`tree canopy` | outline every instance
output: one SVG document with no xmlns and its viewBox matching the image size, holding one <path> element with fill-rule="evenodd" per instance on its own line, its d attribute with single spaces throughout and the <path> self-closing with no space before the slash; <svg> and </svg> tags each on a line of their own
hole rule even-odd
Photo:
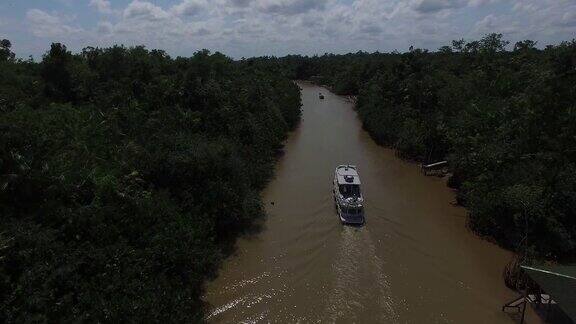
<svg viewBox="0 0 576 324">
<path fill-rule="evenodd" d="M 276 155 L 289 131 L 296 126 L 300 118 L 300 96 L 298 87 L 284 75 L 268 68 L 265 61 L 236 62 L 219 53 L 201 51 L 189 58 L 172 58 L 162 51 L 137 47 L 85 48 L 80 54 L 73 54 L 62 44 L 53 44 L 40 63 L 15 60 L 8 41 L 2 41 L 0 51 L 0 130 L 0 284 L 0 322 L 199 322 L 203 317 L 201 298 L 203 281 L 213 274 L 221 259 L 225 245 L 263 214 L 259 191 L 272 174 Z"/>
</svg>

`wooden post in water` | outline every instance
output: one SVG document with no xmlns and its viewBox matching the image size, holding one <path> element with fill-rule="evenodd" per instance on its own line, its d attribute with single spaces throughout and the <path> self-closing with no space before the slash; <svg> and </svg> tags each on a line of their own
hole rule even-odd
<svg viewBox="0 0 576 324">
<path fill-rule="evenodd" d="M 523 303 L 524 301 L 522 312 L 520 324 L 524 324 L 526 308 L 527 306 L 527 294 L 528 288 L 526 287 L 524 291 L 523 298 Z"/>
</svg>

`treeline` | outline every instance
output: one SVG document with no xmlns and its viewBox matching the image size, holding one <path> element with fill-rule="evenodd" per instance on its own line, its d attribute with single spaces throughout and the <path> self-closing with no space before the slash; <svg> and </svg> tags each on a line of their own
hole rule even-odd
<svg viewBox="0 0 576 324">
<path fill-rule="evenodd" d="M 355 54 L 308 57 L 292 56 L 281 59 L 294 78 L 309 79 L 331 86 L 338 94 L 357 95 L 357 109 L 364 126 L 378 143 L 393 147 L 404 157 L 425 162 L 448 160 L 453 174 L 448 184 L 458 189 L 458 200 L 469 209 L 469 226 L 481 235 L 492 237 L 504 246 L 519 251 L 528 258 L 567 259 L 576 257 L 576 110 L 576 40 L 538 49 L 535 42 L 529 40 L 516 43 L 513 47 L 498 34 L 490 34 L 477 41 L 458 40 L 433 52 L 412 48 L 406 53 L 372 54 L 361 52 Z"/>
<path fill-rule="evenodd" d="M 203 319 L 201 296 L 203 282 L 216 270 L 227 242 L 248 228 L 263 212 L 259 191 L 271 176 L 276 155 L 289 131 L 296 126 L 300 118 L 300 96 L 298 87 L 265 60 L 245 60 L 236 62 L 221 54 L 202 51 L 189 58 L 171 58 L 165 52 L 136 47 L 87 48 L 75 55 L 60 44 L 53 44 L 40 63 L 15 59 L 7 39 L 0 45 L 0 322 L 195 322 Z"/>
</svg>

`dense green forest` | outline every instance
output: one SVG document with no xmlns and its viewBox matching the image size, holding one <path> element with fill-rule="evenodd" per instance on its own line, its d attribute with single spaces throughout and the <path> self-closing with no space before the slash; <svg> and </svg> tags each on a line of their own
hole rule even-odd
<svg viewBox="0 0 576 324">
<path fill-rule="evenodd" d="M 203 282 L 214 273 L 228 244 L 264 213 L 258 192 L 272 175 L 275 158 L 288 132 L 298 124 L 300 117 L 300 96 L 298 87 L 282 73 L 280 66 L 266 59 L 234 61 L 221 54 L 202 51 L 189 58 L 171 58 L 165 52 L 137 47 L 87 48 L 75 55 L 60 44 L 53 44 L 40 62 L 15 59 L 9 40 L 0 44 L 0 236 L 0 322 L 191 322 L 202 320 L 201 290 Z"/>
<path fill-rule="evenodd" d="M 171 58 L 164 51 L 135 47 L 87 48 L 74 55 L 63 45 L 55 43 L 39 62 L 16 59 L 7 40 L 0 42 L 0 242 L 0 322 L 199 321 L 203 316 L 200 298 L 203 282 L 214 273 L 231 242 L 264 214 L 259 193 L 272 174 L 275 159 L 287 134 L 300 121 L 300 89 L 289 79 L 308 79 L 330 87 L 339 94 L 357 96 L 357 111 L 364 127 L 378 143 L 392 147 L 404 158 L 427 162 L 448 159 L 451 173 L 449 185 L 458 190 L 458 202 L 468 207 L 470 229 L 530 258 L 561 260 L 576 258 L 576 112 L 576 40 L 539 48 L 529 39 L 512 46 L 497 33 L 475 41 L 458 40 L 435 51 L 411 48 L 407 53 L 358 53 L 343 55 L 268 57 L 235 61 L 219 53 L 199 52 L 188 58 Z"/>
<path fill-rule="evenodd" d="M 479 234 L 491 237 L 504 246 L 522 252 L 527 258 L 568 259 L 576 257 L 576 108 L 576 40 L 538 49 L 535 42 L 528 40 L 519 42 L 512 46 L 498 34 L 490 34 L 477 41 L 458 40 L 433 52 L 412 48 L 407 53 L 364 53 L 308 57 L 290 56 L 280 59 L 295 78 L 310 79 L 329 86 L 339 94 L 357 96 L 357 110 L 364 126 L 377 142 L 393 147 L 402 157 L 427 162 L 448 159 L 452 175 L 448 185 L 458 189 L 458 200 L 469 209 L 469 226 Z"/>
</svg>

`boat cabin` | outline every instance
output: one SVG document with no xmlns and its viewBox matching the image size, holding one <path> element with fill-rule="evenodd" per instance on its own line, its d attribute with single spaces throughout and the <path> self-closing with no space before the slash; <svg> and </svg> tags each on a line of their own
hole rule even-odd
<svg viewBox="0 0 576 324">
<path fill-rule="evenodd" d="M 361 182 L 355 165 L 340 165 L 335 169 L 334 186 L 333 190 L 334 194 L 334 198 L 339 216 L 343 224 L 344 223 L 350 223 L 359 224 L 364 223 L 364 219 L 363 204 L 364 200 L 360 188 Z"/>
</svg>

